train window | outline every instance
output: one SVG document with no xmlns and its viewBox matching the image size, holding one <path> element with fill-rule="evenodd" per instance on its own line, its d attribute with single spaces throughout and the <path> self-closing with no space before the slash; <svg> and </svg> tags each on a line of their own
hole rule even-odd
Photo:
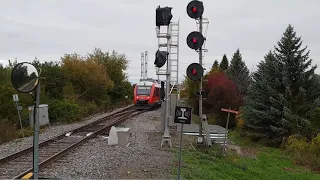
<svg viewBox="0 0 320 180">
<path fill-rule="evenodd" d="M 151 86 L 138 86 L 136 94 L 139 95 L 150 95 Z"/>
</svg>

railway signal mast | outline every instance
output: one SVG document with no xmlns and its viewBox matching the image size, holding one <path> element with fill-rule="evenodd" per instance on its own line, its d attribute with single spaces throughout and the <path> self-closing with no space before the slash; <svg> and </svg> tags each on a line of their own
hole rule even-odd
<svg viewBox="0 0 320 180">
<path fill-rule="evenodd" d="M 194 49 L 194 50 L 199 52 L 199 63 L 193 63 L 188 66 L 187 71 L 187 75 L 191 80 L 196 81 L 200 81 L 199 86 L 199 118 L 200 116 L 199 130 L 198 143 L 203 143 L 204 139 L 203 133 L 203 127 L 206 133 L 206 142 L 208 146 L 212 146 L 211 145 L 210 133 L 208 127 L 207 119 L 205 114 L 202 114 L 202 106 L 203 96 L 204 92 L 202 88 L 204 67 L 202 67 L 203 63 L 202 61 L 203 59 L 203 51 L 206 50 L 202 48 L 203 44 L 204 44 L 205 38 L 203 35 L 203 24 L 209 22 L 203 22 L 203 18 L 202 15 L 204 11 L 204 9 L 203 2 L 196 0 L 192 0 L 194 1 L 189 2 L 186 9 L 187 13 L 189 17 L 199 21 L 199 31 L 194 31 L 190 33 L 187 37 L 186 41 L 189 48 Z"/>
<path fill-rule="evenodd" d="M 157 75 L 165 75 L 166 77 L 166 86 L 165 101 L 164 126 L 164 130 L 162 138 L 161 146 L 162 148 L 163 143 L 166 142 L 168 143 L 170 147 L 172 147 L 171 140 L 171 138 L 168 127 L 169 118 L 170 102 L 170 94 L 171 68 L 171 64 L 169 56 L 170 52 L 170 48 L 171 42 L 170 43 L 171 36 L 170 29 L 170 25 L 172 17 L 171 11 L 172 7 L 162 7 L 162 9 L 159 5 L 156 11 L 156 17 L 157 35 L 159 42 L 159 46 L 157 51 L 155 55 L 155 60 L 154 65 L 158 68 L 157 71 Z M 159 68 L 160 68 L 166 64 L 167 62 L 166 71 L 164 74 L 159 74 Z M 165 34 L 161 34 L 160 31 L 161 26 L 167 26 L 167 33 Z M 165 38 L 167 42 L 166 44 L 160 44 L 160 38 Z M 166 47 L 166 51 L 159 51 L 160 47 Z M 163 84 L 162 82 L 162 86 L 163 88 Z"/>
</svg>

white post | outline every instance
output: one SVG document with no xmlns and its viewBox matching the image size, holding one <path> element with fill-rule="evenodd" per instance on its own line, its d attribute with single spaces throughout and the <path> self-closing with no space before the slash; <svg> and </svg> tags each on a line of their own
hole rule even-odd
<svg viewBox="0 0 320 180">
<path fill-rule="evenodd" d="M 19 120 L 20 124 L 20 127 L 22 132 L 23 138 L 24 136 L 23 128 L 22 124 L 20 112 L 19 99 L 17 94 L 14 94 L 13 97 L 13 99 L 15 103 L 18 113 Z"/>
</svg>

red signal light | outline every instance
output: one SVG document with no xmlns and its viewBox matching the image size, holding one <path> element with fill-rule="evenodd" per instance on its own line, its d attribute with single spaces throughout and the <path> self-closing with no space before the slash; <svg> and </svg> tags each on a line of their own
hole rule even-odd
<svg viewBox="0 0 320 180">
<path fill-rule="evenodd" d="M 203 69 L 201 65 L 197 63 L 193 63 L 189 65 L 186 72 L 187 73 L 187 77 L 192 80 L 195 81 L 196 81 L 200 80 L 203 75 Z"/>
<path fill-rule="evenodd" d="M 201 17 L 203 13 L 204 9 L 203 4 L 204 3 L 197 0 L 192 0 L 192 1 L 188 3 L 187 8 L 187 12 L 188 16 L 194 19 L 197 19 Z"/>
<path fill-rule="evenodd" d="M 193 43 L 197 43 L 197 39 L 195 38 L 193 38 L 192 41 Z"/>
</svg>

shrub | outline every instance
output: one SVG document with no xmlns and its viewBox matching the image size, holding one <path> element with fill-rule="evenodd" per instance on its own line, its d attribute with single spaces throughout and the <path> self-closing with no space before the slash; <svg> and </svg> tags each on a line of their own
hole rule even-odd
<svg viewBox="0 0 320 180">
<path fill-rule="evenodd" d="M 297 164 L 304 165 L 308 165 L 312 167 L 313 169 L 320 170 L 320 132 L 318 135 L 311 140 L 311 142 L 308 142 L 307 138 L 303 137 L 299 135 L 293 135 L 288 138 L 288 141 L 286 147 L 286 151 L 290 153 L 294 158 Z"/>
<path fill-rule="evenodd" d="M 79 103 L 81 108 L 81 113 L 82 111 L 83 116 L 89 116 L 94 114 L 98 112 L 99 110 L 97 105 L 93 102 L 87 102 L 83 101 Z"/>
<path fill-rule="evenodd" d="M 316 132 L 320 132 L 320 108 L 317 108 L 313 114 L 311 118 L 311 125 L 312 123 L 311 130 L 309 132 L 310 135 L 312 136 L 316 134 L 318 133 Z"/>
<path fill-rule="evenodd" d="M 217 118 L 216 115 L 212 113 L 213 114 L 208 114 L 207 117 L 208 124 L 217 124 L 218 120 L 217 122 Z"/>
<path fill-rule="evenodd" d="M 56 101 L 51 104 L 50 103 L 48 108 L 49 117 L 51 122 L 68 122 L 68 123 L 80 120 L 81 116 L 82 116 L 81 111 L 81 109 L 79 105 L 72 102 L 64 101 Z"/>
<path fill-rule="evenodd" d="M 18 138 L 18 135 L 16 131 L 16 124 L 11 123 L 8 119 L 0 119 L 0 144 L 13 140 L 13 139 Z"/>
<path fill-rule="evenodd" d="M 244 124 L 244 118 L 242 116 L 244 110 L 242 109 L 244 108 L 240 108 L 239 113 L 240 114 L 237 114 L 235 118 L 236 118 L 236 128 L 237 130 L 241 130 L 243 128 Z"/>
</svg>

